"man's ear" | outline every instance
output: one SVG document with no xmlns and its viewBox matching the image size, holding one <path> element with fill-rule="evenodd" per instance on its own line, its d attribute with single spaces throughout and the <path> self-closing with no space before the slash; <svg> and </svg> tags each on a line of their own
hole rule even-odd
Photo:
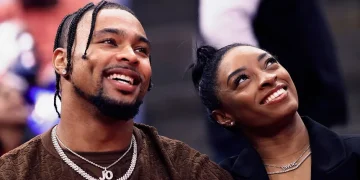
<svg viewBox="0 0 360 180">
<path fill-rule="evenodd" d="M 223 126 L 230 127 L 234 125 L 235 123 L 235 122 L 231 117 L 231 116 L 221 110 L 215 110 L 213 111 L 212 111 L 211 115 L 217 122 L 218 123 Z"/>
<path fill-rule="evenodd" d="M 53 53 L 53 59 L 52 57 L 53 66 L 56 72 L 61 75 L 63 76 L 67 76 L 68 75 L 67 68 L 66 70 L 67 65 L 66 50 L 63 48 L 57 48 Z"/>
</svg>

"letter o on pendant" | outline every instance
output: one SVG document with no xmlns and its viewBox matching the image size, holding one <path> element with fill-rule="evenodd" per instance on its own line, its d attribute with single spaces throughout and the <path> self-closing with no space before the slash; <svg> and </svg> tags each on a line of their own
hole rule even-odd
<svg viewBox="0 0 360 180">
<path fill-rule="evenodd" d="M 113 173 L 110 171 L 105 171 L 105 177 L 107 180 L 111 180 L 113 177 Z"/>
</svg>

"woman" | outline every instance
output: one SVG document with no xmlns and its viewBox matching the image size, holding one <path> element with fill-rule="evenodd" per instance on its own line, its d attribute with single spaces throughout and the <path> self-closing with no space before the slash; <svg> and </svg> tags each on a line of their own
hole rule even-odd
<svg viewBox="0 0 360 180">
<path fill-rule="evenodd" d="M 197 63 L 193 65 L 192 77 L 195 86 L 212 119 L 222 126 L 234 132 L 241 133 L 246 140 L 244 149 L 236 156 L 223 161 L 221 165 L 231 173 L 235 179 L 297 179 L 301 180 L 312 179 L 321 180 L 342 179 L 347 180 L 360 179 L 360 137 L 343 137 L 338 135 L 307 117 L 301 117 L 298 113 L 298 100 L 296 88 L 289 74 L 279 63 L 275 57 L 265 51 L 248 45 L 238 44 L 232 44 L 217 50 L 209 46 L 200 47 L 197 51 Z"/>
</svg>

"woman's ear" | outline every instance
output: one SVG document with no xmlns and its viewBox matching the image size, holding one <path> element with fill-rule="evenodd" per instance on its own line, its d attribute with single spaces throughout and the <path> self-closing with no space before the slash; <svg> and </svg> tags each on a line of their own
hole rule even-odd
<svg viewBox="0 0 360 180">
<path fill-rule="evenodd" d="M 211 115 L 217 122 L 218 123 L 223 126 L 230 127 L 232 127 L 235 123 L 235 121 L 226 113 L 220 110 L 216 110 L 212 111 Z"/>
</svg>

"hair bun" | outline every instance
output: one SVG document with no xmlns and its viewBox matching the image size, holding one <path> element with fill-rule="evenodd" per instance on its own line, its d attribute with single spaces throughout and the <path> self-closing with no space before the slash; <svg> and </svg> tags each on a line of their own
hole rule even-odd
<svg viewBox="0 0 360 180">
<path fill-rule="evenodd" d="M 209 63 L 214 56 L 217 50 L 214 47 L 210 46 L 202 46 L 197 49 L 197 58 L 195 63 L 190 66 L 190 68 L 194 69 L 192 71 L 192 78 L 195 88 L 198 89 L 199 87 L 199 82 L 201 78 L 205 67 L 207 63 Z"/>
<path fill-rule="evenodd" d="M 204 66 L 207 62 L 213 58 L 217 50 L 214 47 L 210 46 L 202 46 L 197 49 L 197 64 Z"/>
</svg>

